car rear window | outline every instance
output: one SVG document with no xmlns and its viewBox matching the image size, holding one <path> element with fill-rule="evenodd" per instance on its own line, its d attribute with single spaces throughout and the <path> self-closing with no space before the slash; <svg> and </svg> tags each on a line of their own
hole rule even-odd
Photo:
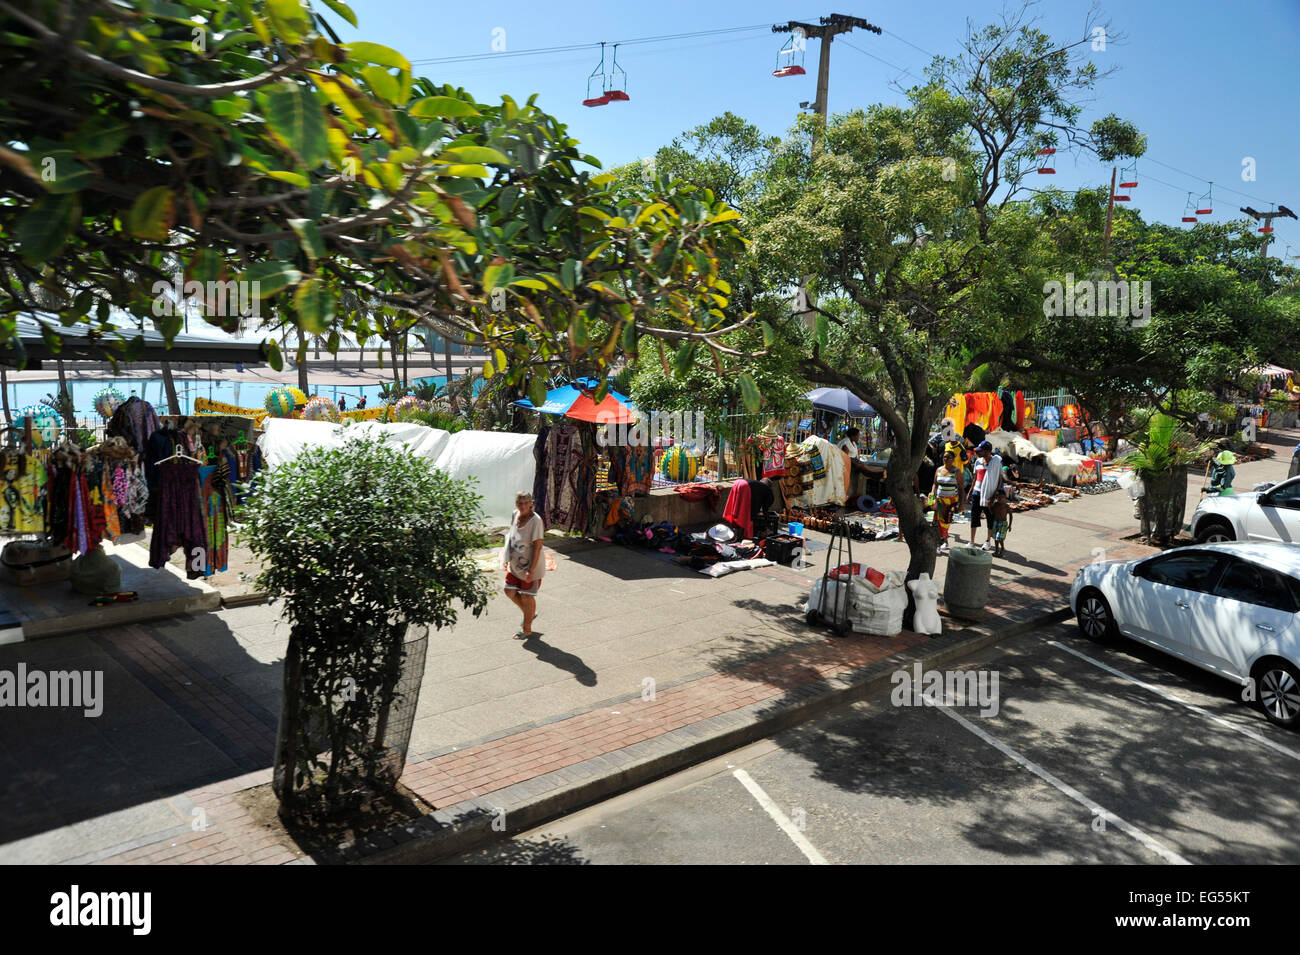
<svg viewBox="0 0 1300 955">
<path fill-rule="evenodd" d="M 1300 603 L 1297 599 L 1300 582 L 1273 570 L 1238 558 L 1232 558 L 1215 588 L 1215 595 L 1295 614 Z"/>
</svg>

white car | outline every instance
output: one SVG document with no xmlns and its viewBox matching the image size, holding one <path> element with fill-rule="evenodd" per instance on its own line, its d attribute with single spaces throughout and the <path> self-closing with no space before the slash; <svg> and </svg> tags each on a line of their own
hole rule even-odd
<svg viewBox="0 0 1300 955">
<path fill-rule="evenodd" d="M 1102 642 L 1121 634 L 1171 654 L 1201 668 L 1252 688 L 1268 720 L 1286 727 L 1300 727 L 1300 544 L 1236 542 L 1185 546 L 1139 560 L 1099 562 L 1085 566 L 1076 575 L 1069 602 L 1084 635 Z"/>
<path fill-rule="evenodd" d="M 1226 496 L 1208 495 L 1200 501 L 1191 521 L 1192 534 L 1198 542 L 1211 543 L 1230 541 L 1277 541 L 1300 543 L 1300 476 L 1286 480 L 1263 492 L 1249 492 Z"/>
</svg>

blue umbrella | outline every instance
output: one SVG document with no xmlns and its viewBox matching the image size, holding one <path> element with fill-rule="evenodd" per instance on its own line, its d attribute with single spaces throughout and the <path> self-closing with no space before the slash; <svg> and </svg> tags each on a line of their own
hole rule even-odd
<svg viewBox="0 0 1300 955">
<path fill-rule="evenodd" d="M 846 389 L 826 388 L 817 388 L 804 394 L 812 403 L 814 408 L 842 415 L 861 418 L 874 416 L 875 412 L 867 403 Z"/>
</svg>

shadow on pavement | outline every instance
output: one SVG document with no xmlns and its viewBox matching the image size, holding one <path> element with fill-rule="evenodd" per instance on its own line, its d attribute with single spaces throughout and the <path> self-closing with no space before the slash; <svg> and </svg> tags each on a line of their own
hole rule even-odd
<svg viewBox="0 0 1300 955">
<path fill-rule="evenodd" d="M 66 859 L 121 844 L 148 832 L 189 825 L 181 810 L 167 804 L 143 806 L 212 783 L 272 766 L 283 670 L 279 661 L 267 664 L 253 658 L 218 614 L 202 614 L 0 647 L 0 669 L 15 672 L 21 663 L 28 670 L 102 672 L 102 714 L 91 719 L 80 707 L 7 707 L 0 711 L 0 844 L 77 824 L 77 831 L 48 849 Z M 104 815 L 141 806 L 128 822 L 118 818 L 86 824 Z M 31 847 L 39 858 L 47 850 Z"/>
<path fill-rule="evenodd" d="M 533 636 L 523 641 L 522 646 L 534 654 L 539 661 L 550 664 L 558 669 L 571 673 L 579 683 L 585 686 L 597 686 L 597 674 L 577 656 L 546 643 L 539 638 L 542 634 L 536 631 Z"/>
</svg>

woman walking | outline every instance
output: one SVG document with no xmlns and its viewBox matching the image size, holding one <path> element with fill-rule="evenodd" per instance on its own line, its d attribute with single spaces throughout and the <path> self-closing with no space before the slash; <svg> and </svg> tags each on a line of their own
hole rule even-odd
<svg viewBox="0 0 1300 955">
<path fill-rule="evenodd" d="M 535 635 L 531 629 L 536 613 L 536 597 L 544 571 L 543 543 L 544 527 L 541 517 L 534 512 L 532 493 L 522 492 L 516 495 L 516 506 L 502 551 L 502 566 L 506 571 L 505 594 L 523 612 L 523 625 L 515 634 L 515 639 L 528 639 Z"/>
</svg>

